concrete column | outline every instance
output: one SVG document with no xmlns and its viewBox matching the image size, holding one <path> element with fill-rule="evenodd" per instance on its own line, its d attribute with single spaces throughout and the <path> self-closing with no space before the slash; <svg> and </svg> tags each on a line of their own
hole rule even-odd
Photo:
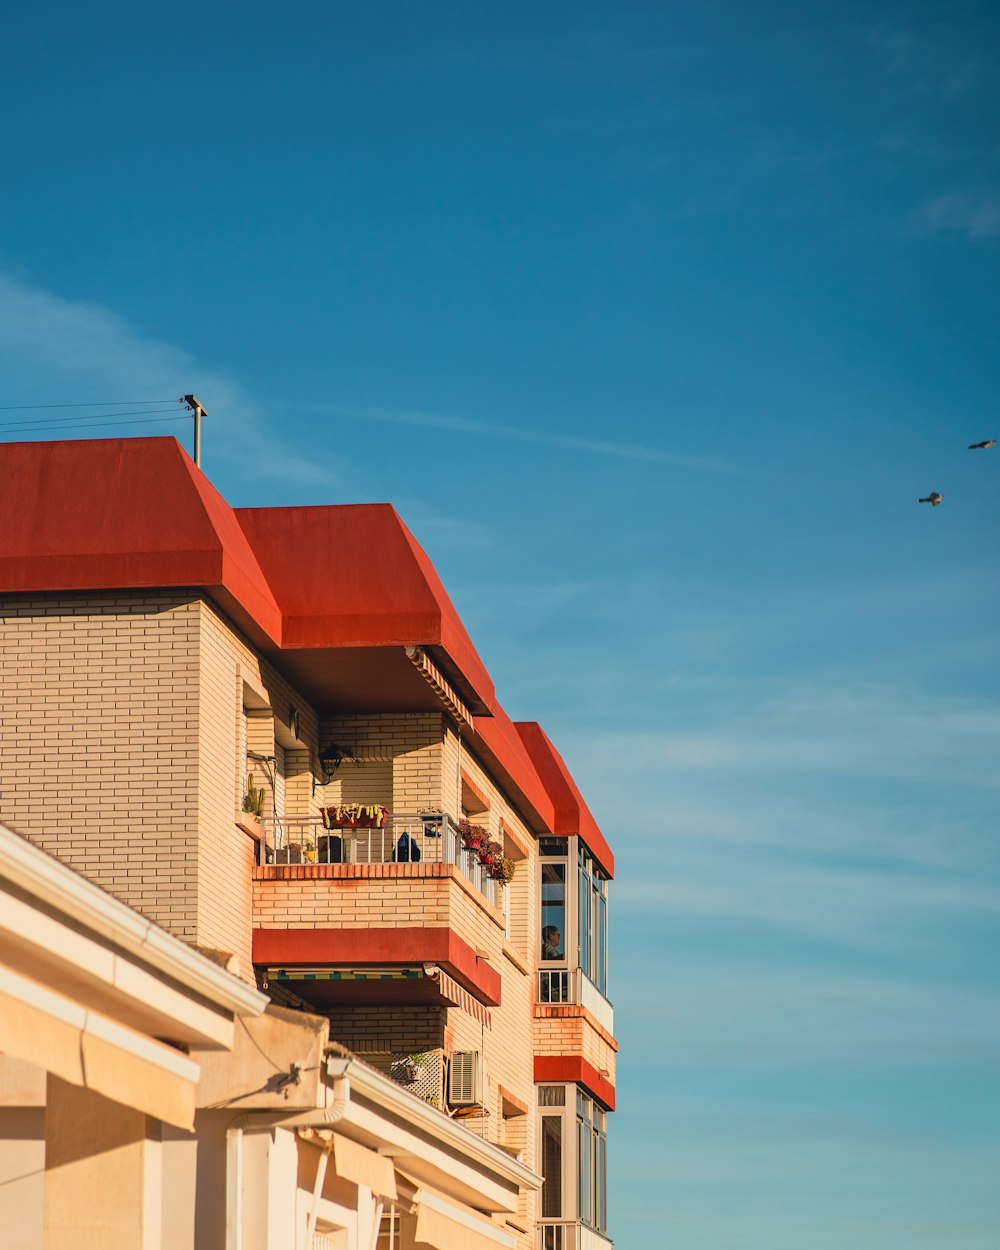
<svg viewBox="0 0 1000 1250">
<path fill-rule="evenodd" d="M 161 1250 L 161 1143 L 152 1136 L 159 1126 L 142 1113 L 49 1075 L 47 1085 L 44 1217 L 46 1250 Z"/>
<path fill-rule="evenodd" d="M 305 1223 L 305 1215 L 299 1222 L 296 1208 L 298 1160 L 298 1149 L 294 1131 L 275 1128 L 261 1131 L 248 1130 L 243 1134 L 242 1185 L 243 1214 L 241 1250 L 289 1250 L 300 1245 Z"/>
</svg>

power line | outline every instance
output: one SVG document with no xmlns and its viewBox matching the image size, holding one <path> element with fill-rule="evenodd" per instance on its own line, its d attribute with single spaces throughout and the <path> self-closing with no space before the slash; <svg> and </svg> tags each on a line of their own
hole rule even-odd
<svg viewBox="0 0 1000 1250">
<path fill-rule="evenodd" d="M 109 412 L 90 414 L 79 414 L 62 418 L 37 418 L 0 423 L 0 428 L 30 427 L 35 428 L 57 421 L 61 424 L 84 424 L 91 421 L 99 421 L 105 418 L 131 416 L 141 417 L 175 411 L 167 408 L 133 410 L 132 412 L 116 413 Z M 178 413 L 183 418 L 188 413 Z"/>
<path fill-rule="evenodd" d="M 102 407 L 127 407 L 133 404 L 154 404 L 176 402 L 184 402 L 180 399 L 158 399 L 145 401 L 89 401 L 77 403 L 52 404 L 18 405 L 0 406 L 0 411 L 65 408 Z"/>
<path fill-rule="evenodd" d="M 132 420 L 98 421 L 83 426 L 84 429 L 95 428 L 101 428 L 109 426 L 145 424 L 179 421 L 186 421 L 190 419 L 190 413 L 183 413 L 165 417 L 153 417 L 149 419 L 138 417 Z M 81 428 L 79 422 L 64 422 L 60 423 L 40 423 L 31 425 L 33 429 L 44 430 L 67 428 Z M 0 429 L 18 428 L 19 423 L 0 424 Z"/>
</svg>

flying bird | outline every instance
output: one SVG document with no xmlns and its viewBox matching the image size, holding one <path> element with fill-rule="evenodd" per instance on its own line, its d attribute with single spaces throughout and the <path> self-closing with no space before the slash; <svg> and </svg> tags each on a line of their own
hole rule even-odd
<svg viewBox="0 0 1000 1250">
<path fill-rule="evenodd" d="M 933 507 L 937 507 L 943 500 L 943 494 L 935 491 L 930 493 L 927 497 L 918 500 L 919 503 L 930 503 Z"/>
<path fill-rule="evenodd" d="M 989 449 L 996 445 L 997 439 L 993 438 L 969 445 L 969 449 Z"/>
</svg>

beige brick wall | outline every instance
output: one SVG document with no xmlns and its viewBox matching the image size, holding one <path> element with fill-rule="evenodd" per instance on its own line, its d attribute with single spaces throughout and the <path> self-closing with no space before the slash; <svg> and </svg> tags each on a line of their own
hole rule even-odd
<svg viewBox="0 0 1000 1250">
<path fill-rule="evenodd" d="M 238 663 L 227 629 L 211 609 L 200 603 L 199 759 L 196 779 L 198 799 L 198 909 L 197 941 L 205 946 L 234 953 L 238 958 L 240 975 L 252 980 L 251 939 L 251 878 L 255 844 L 235 826 L 234 815 L 240 804 L 245 783 L 240 755 L 243 695 Z"/>
<path fill-rule="evenodd" d="M 358 715 L 324 718 L 320 731 L 321 749 L 334 742 L 361 762 L 344 764 L 331 784 L 322 790 L 324 803 L 330 805 L 342 802 L 380 803 L 399 813 L 414 813 L 425 807 L 446 807 L 442 787 L 442 743 L 444 732 L 444 716 L 436 713 L 389 715 Z"/>
<path fill-rule="evenodd" d="M 196 941 L 198 796 L 196 779 L 200 740 L 198 678 L 200 637 L 198 605 L 173 592 L 54 597 L 11 597 L 0 600 L 0 818 L 146 916 L 188 941 Z"/>
<path fill-rule="evenodd" d="M 245 784 L 243 702 L 244 679 L 272 702 L 274 715 L 251 721 L 250 744 L 274 746 L 274 723 L 287 740 L 289 707 L 297 706 L 302 742 L 296 765 L 307 764 L 319 736 L 316 713 L 267 663 L 261 663 L 228 622 L 203 600 L 177 591 L 62 596 L 13 596 L 0 599 L 0 818 L 139 911 L 183 939 L 237 954 L 240 974 L 252 980 L 250 959 L 253 844 L 234 824 Z"/>
</svg>

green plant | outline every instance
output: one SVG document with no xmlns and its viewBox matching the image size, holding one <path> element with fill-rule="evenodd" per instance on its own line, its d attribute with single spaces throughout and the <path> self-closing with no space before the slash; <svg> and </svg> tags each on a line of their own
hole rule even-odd
<svg viewBox="0 0 1000 1250">
<path fill-rule="evenodd" d="M 243 799 L 242 806 L 243 813 L 251 814 L 259 820 L 262 814 L 265 795 L 263 788 L 257 789 L 252 773 L 247 776 L 247 789 Z"/>
</svg>

